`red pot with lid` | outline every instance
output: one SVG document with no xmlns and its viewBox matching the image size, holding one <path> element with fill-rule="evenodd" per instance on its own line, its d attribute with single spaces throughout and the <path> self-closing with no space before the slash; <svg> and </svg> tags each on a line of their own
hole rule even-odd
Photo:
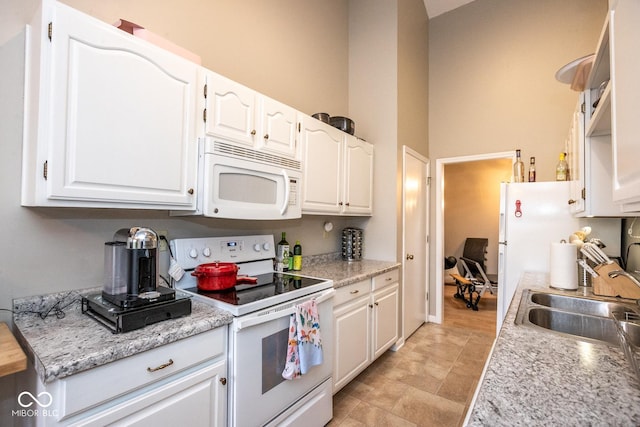
<svg viewBox="0 0 640 427">
<path fill-rule="evenodd" d="M 220 262 L 211 263 L 198 265 L 191 275 L 197 278 L 197 289 L 203 291 L 216 291 L 228 289 L 233 287 L 239 283 L 257 283 L 257 278 L 245 276 L 238 276 L 237 273 L 239 269 L 236 263 Z"/>
</svg>

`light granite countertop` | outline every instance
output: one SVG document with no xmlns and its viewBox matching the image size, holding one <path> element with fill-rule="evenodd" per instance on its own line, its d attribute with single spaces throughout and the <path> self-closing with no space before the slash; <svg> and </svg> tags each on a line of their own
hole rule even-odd
<svg viewBox="0 0 640 427">
<path fill-rule="evenodd" d="M 327 254 L 318 256 L 304 257 L 303 264 L 300 274 L 307 276 L 334 280 L 334 288 L 338 288 L 352 284 L 375 276 L 399 268 L 400 263 L 392 261 L 385 261 L 365 259 L 357 261 L 343 261 L 339 254 Z"/>
<path fill-rule="evenodd" d="M 47 383 L 185 338 L 231 323 L 233 316 L 229 313 L 192 299 L 192 311 L 189 316 L 163 321 L 127 333 L 114 334 L 104 326 L 81 312 L 81 296 L 88 293 L 100 291 L 96 288 L 86 290 L 65 292 L 40 296 L 22 298 L 14 300 L 14 332 L 25 352 L 33 364 L 41 381 Z M 62 309 L 63 315 L 57 315 L 53 309 L 45 319 L 32 312 L 44 312 L 56 305 Z"/>
<path fill-rule="evenodd" d="M 620 347 L 596 343 L 589 343 L 563 335 L 514 323 L 523 290 L 527 288 L 563 293 L 575 294 L 582 291 L 556 291 L 548 287 L 548 275 L 543 273 L 524 273 L 497 338 L 476 395 L 476 399 L 467 420 L 468 426 L 520 426 L 543 425 L 582 426 L 591 425 L 640 426 L 640 387 Z"/>
<path fill-rule="evenodd" d="M 128 333 L 114 334 L 81 312 L 81 295 L 100 290 L 95 288 L 86 290 L 65 292 L 39 296 L 14 299 L 14 333 L 32 362 L 42 382 L 47 383 L 188 337 L 231 323 L 233 318 L 229 312 L 213 307 L 192 299 L 192 312 L 190 316 L 164 321 Z M 365 260 L 350 262 L 342 260 L 337 253 L 307 257 L 300 274 L 333 280 L 335 289 L 399 268 L 400 263 L 387 261 Z M 57 304 L 65 314 L 59 318 L 54 310 L 44 319 L 31 312 L 44 312 Z"/>
</svg>

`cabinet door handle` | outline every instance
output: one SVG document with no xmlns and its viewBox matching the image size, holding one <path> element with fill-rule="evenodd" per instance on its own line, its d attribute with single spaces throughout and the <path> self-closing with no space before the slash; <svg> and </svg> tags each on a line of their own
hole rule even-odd
<svg viewBox="0 0 640 427">
<path fill-rule="evenodd" d="M 265 134 L 263 138 L 266 140 L 270 139 L 269 138 L 269 134 Z"/>
<path fill-rule="evenodd" d="M 572 199 L 569 199 L 568 202 L 569 205 L 577 203 L 576 202 L 576 200 Z"/>
<path fill-rule="evenodd" d="M 253 136 L 255 136 L 257 132 L 256 131 L 255 129 L 253 130 L 249 133 Z"/>
<path fill-rule="evenodd" d="M 414 258 L 415 257 L 411 254 L 407 254 L 406 257 L 407 260 L 413 260 Z"/>
<path fill-rule="evenodd" d="M 384 280 L 386 281 L 390 281 L 394 279 L 392 277 L 388 277 Z"/>
<path fill-rule="evenodd" d="M 194 189 L 192 188 L 190 188 L 187 190 L 188 194 L 193 195 L 194 193 Z"/>
<path fill-rule="evenodd" d="M 350 291 L 351 294 L 355 294 L 359 293 L 359 290 L 354 290 Z"/>
<path fill-rule="evenodd" d="M 226 385 L 227 383 L 227 379 L 223 377 L 224 378 L 220 378 L 220 380 L 219 380 L 222 385 Z"/>
<path fill-rule="evenodd" d="M 173 365 L 174 361 L 171 359 L 170 358 L 168 362 L 158 366 L 154 368 L 148 367 L 147 366 L 147 371 L 150 372 L 154 372 L 160 370 L 161 370 L 170 366 Z"/>
<path fill-rule="evenodd" d="M 374 306 L 379 306 L 379 303 L 377 302 L 373 303 L 376 305 Z"/>
</svg>

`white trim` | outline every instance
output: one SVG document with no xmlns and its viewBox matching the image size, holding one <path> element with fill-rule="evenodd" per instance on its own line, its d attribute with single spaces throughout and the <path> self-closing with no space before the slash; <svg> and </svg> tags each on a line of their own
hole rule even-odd
<svg viewBox="0 0 640 427">
<path fill-rule="evenodd" d="M 436 187 L 435 185 L 436 197 L 436 202 L 435 246 L 435 285 L 436 310 L 435 315 L 429 315 L 429 322 L 442 323 L 444 312 L 443 281 L 444 237 L 444 165 L 474 161 L 507 158 L 515 160 L 515 151 L 510 151 L 455 157 L 436 159 L 435 171 Z"/>
</svg>

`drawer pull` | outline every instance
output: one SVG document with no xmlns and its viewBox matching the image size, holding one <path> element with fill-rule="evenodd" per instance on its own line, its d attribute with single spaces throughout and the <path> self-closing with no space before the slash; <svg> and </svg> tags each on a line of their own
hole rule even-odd
<svg viewBox="0 0 640 427">
<path fill-rule="evenodd" d="M 149 367 L 147 367 L 147 371 L 150 372 L 154 372 L 160 370 L 161 370 L 172 365 L 173 365 L 174 361 L 171 359 L 170 358 L 168 362 L 158 366 L 158 367 L 153 368 Z"/>
<path fill-rule="evenodd" d="M 388 277 L 384 280 L 386 281 L 390 281 L 394 278 L 391 277 Z"/>
<path fill-rule="evenodd" d="M 355 294 L 359 293 L 359 290 L 354 290 L 350 291 L 351 294 Z"/>
<path fill-rule="evenodd" d="M 227 379 L 223 377 L 224 378 L 220 378 L 220 382 L 222 385 L 226 385 L 227 383 Z"/>
</svg>

